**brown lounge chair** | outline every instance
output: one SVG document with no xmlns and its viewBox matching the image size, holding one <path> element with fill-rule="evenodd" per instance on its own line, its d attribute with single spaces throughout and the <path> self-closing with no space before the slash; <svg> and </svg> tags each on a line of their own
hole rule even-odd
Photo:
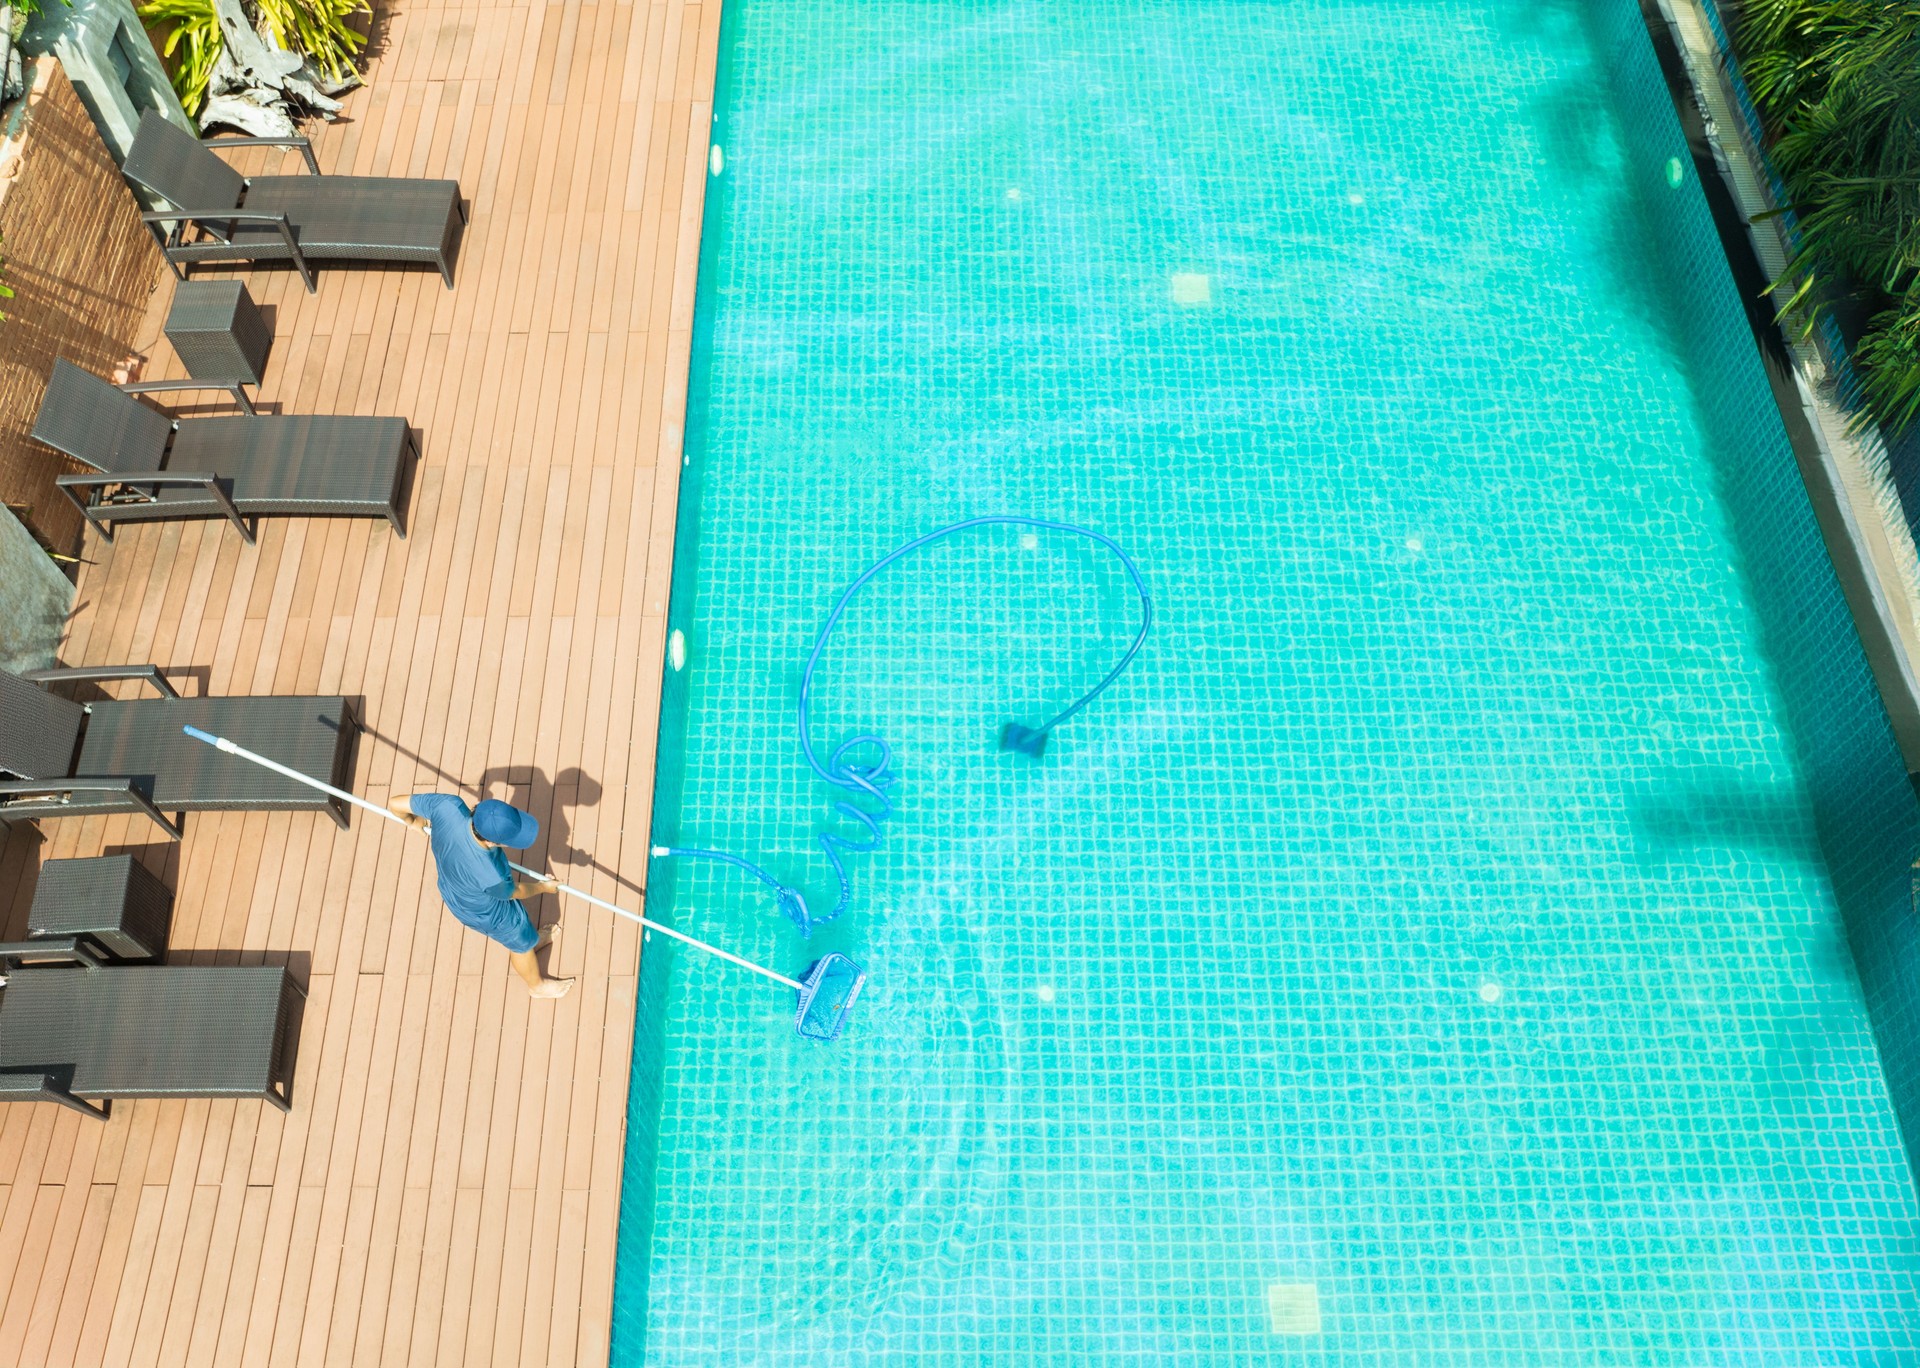
<svg viewBox="0 0 1920 1368">
<path fill-rule="evenodd" d="M 293 1065 L 291 1044 L 304 995 L 285 968 L 261 966 L 109 966 L 83 938 L 59 938 L 0 944 L 0 972 L 6 975 L 0 995 L 0 1101 L 50 1100 L 105 1120 L 110 1109 L 82 1098 L 260 1098 L 288 1112 Z M 18 967 L 23 961 L 49 959 L 78 967 Z"/>
<path fill-rule="evenodd" d="M 348 807 L 339 800 L 184 735 L 187 723 L 225 737 L 341 789 L 351 788 L 353 745 L 358 723 L 348 699 L 336 696 L 181 698 L 154 665 L 47 669 L 17 675 L 0 669 L 0 771 L 18 777 L 0 782 L 0 818 L 14 820 L 124 813 L 143 813 L 177 841 L 182 831 L 165 813 L 238 810 L 327 812 L 344 830 Z M 45 692 L 45 683 L 145 679 L 163 696 L 136 700 L 105 699 L 85 705 Z"/>
<path fill-rule="evenodd" d="M 465 217 L 457 181 L 322 175 L 307 138 L 219 138 L 202 141 L 150 110 L 144 114 L 121 172 L 138 194 L 145 193 L 154 210 L 142 214 L 178 278 L 185 279 L 184 266 L 199 262 L 286 260 L 296 265 L 310 293 L 316 288 L 311 263 L 321 261 L 433 264 L 452 288 L 454 262 Z M 219 147 L 272 146 L 300 149 L 311 175 L 243 177 L 209 150 Z"/>
<path fill-rule="evenodd" d="M 408 423 L 402 418 L 353 416 L 243 416 L 172 420 L 132 396 L 161 388 L 231 388 L 250 411 L 239 387 L 168 381 L 117 387 L 62 360 L 56 360 L 31 436 L 92 469 L 92 473 L 60 475 L 55 482 L 102 535 L 111 541 L 111 523 L 226 517 L 250 544 L 255 537 L 244 519 L 264 515 L 381 517 L 404 537 L 402 517 L 410 459 L 417 451 Z"/>
</svg>

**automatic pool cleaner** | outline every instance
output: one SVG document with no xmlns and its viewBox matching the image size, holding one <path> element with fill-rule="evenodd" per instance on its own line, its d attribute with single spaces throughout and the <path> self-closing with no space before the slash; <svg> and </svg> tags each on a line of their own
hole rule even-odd
<svg viewBox="0 0 1920 1368">
<path fill-rule="evenodd" d="M 824 759 L 816 752 L 810 728 L 810 704 L 814 678 L 829 641 L 854 597 L 882 571 L 909 555 L 960 532 L 981 526 L 1004 525 L 1071 534 L 1094 542 L 1114 555 L 1127 572 L 1141 604 L 1139 627 L 1125 653 L 1099 682 L 1054 716 L 1032 728 L 1016 720 L 1005 723 L 999 732 L 999 749 L 1041 759 L 1052 731 L 1088 706 L 1120 677 L 1142 649 L 1152 621 L 1152 602 L 1140 569 L 1117 542 L 1101 533 L 1074 524 L 1014 515 L 993 515 L 969 519 L 932 531 L 894 550 L 863 572 L 843 593 L 825 619 L 806 663 L 797 706 L 797 736 L 806 762 L 819 778 L 851 795 L 872 800 L 868 808 L 844 799 L 832 804 L 835 812 L 859 829 L 853 838 L 829 830 L 816 833 L 816 842 L 838 876 L 839 896 L 832 910 L 824 916 L 811 915 L 805 896 L 750 860 L 730 852 L 696 848 L 655 846 L 654 857 L 712 860 L 728 864 L 756 879 L 768 889 L 779 911 L 808 936 L 814 926 L 839 918 L 851 902 L 852 888 L 842 852 L 870 852 L 878 847 L 893 809 L 885 791 L 896 781 L 891 746 L 878 734 L 861 733 L 844 740 Z"/>
<path fill-rule="evenodd" d="M 792 978 L 568 885 L 558 884 L 558 890 L 796 990 L 795 1030 L 801 1037 L 830 1042 L 840 1034 L 867 979 L 863 971 L 844 955 L 829 954 L 807 968 L 802 979 Z M 403 821 L 393 812 L 242 747 L 232 741 L 189 725 L 182 728 L 187 735 L 234 757 L 251 762 L 389 820 Z M 544 881 L 550 877 L 509 861 L 511 869 Z"/>
</svg>

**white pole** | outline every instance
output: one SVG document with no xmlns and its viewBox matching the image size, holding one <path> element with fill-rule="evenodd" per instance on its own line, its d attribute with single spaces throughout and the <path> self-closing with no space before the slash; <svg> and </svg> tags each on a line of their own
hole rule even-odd
<svg viewBox="0 0 1920 1368">
<path fill-rule="evenodd" d="M 241 747 L 229 740 L 189 725 L 182 728 L 187 735 L 214 746 L 222 752 L 244 759 L 402 825 L 408 825 L 397 813 Z M 564 884 L 556 884 L 559 890 L 735 964 L 800 991 L 805 986 L 800 982 L 686 934 Z M 509 861 L 510 868 L 534 878 L 549 881 L 547 876 Z"/>
</svg>

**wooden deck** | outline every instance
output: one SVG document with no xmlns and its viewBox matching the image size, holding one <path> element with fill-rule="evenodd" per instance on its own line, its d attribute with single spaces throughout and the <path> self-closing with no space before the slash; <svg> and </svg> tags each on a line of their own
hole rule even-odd
<svg viewBox="0 0 1920 1368">
<path fill-rule="evenodd" d="M 64 656 L 68 663 L 160 662 L 189 693 L 342 692 L 366 700 L 355 784 L 368 797 L 432 787 L 511 797 L 543 818 L 547 845 L 528 861 L 636 907 L 611 871 L 643 872 L 719 3 L 498 4 L 381 0 L 369 89 L 348 97 L 349 118 L 317 138 L 328 171 L 458 178 L 473 210 L 451 293 L 432 272 L 323 269 L 315 297 L 283 269 L 245 274 L 255 298 L 273 309 L 276 341 L 262 401 L 283 411 L 404 414 L 423 438 L 404 541 L 375 521 L 266 520 L 252 549 L 222 522 L 128 528 L 111 548 L 91 537 Z M 57 822 L 11 835 L 0 863 L 0 913 L 18 935 L 40 861 L 132 847 L 177 890 L 174 957 L 202 963 L 289 963 L 309 989 L 290 1117 L 257 1102 L 123 1102 L 104 1126 L 48 1105 L 0 1105 L 0 1361 L 15 1365 L 606 1363 L 639 936 L 631 923 L 545 898 L 537 918 L 564 922 L 552 969 L 580 980 L 562 1003 L 531 1003 L 499 950 L 457 925 L 435 900 L 422 839 L 391 824 L 284 815 L 191 815 L 177 848 L 127 819 Z M 160 332 L 170 277 L 148 313 L 149 377 L 180 374 Z"/>
</svg>

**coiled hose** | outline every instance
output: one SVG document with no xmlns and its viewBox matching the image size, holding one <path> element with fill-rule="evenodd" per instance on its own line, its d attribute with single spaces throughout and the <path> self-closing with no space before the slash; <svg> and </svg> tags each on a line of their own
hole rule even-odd
<svg viewBox="0 0 1920 1368">
<path fill-rule="evenodd" d="M 852 882 L 843 858 L 844 853 L 866 853 L 878 848 L 894 808 L 886 792 L 895 782 L 892 748 L 878 733 L 860 733 L 841 741 L 823 761 L 815 749 L 810 729 L 810 705 L 814 678 L 830 640 L 852 600 L 877 575 L 906 556 L 960 532 L 981 526 L 1007 525 L 1065 533 L 1091 540 L 1112 553 L 1123 565 L 1141 602 L 1140 626 L 1124 655 L 1098 683 L 1036 729 L 1010 722 L 1002 731 L 1001 746 L 1039 757 L 1049 734 L 1113 685 L 1142 649 L 1152 621 L 1152 600 L 1138 567 L 1118 543 L 1102 533 L 1075 524 L 1015 515 L 988 515 L 947 525 L 903 545 L 869 567 L 844 591 L 822 624 L 804 670 L 797 706 L 797 736 L 807 764 L 819 778 L 851 795 L 871 800 L 869 808 L 847 800 L 834 801 L 834 812 L 862 830 L 851 838 L 833 830 L 816 833 L 816 843 L 831 865 L 839 882 L 839 896 L 831 912 L 815 918 L 800 890 L 781 883 L 763 867 L 741 856 L 720 850 L 680 847 L 654 847 L 654 857 L 712 860 L 728 864 L 756 878 L 772 892 L 778 909 L 807 936 L 813 927 L 839 917 L 852 902 Z"/>
</svg>

